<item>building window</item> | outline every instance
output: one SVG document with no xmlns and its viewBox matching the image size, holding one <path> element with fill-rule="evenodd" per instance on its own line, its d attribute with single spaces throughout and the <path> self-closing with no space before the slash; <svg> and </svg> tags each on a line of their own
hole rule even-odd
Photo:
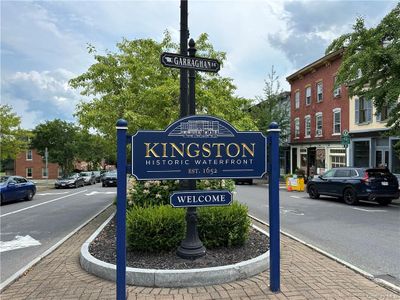
<svg viewBox="0 0 400 300">
<path fill-rule="evenodd" d="M 33 174 L 33 169 L 31 168 L 26 168 L 26 177 L 28 178 L 32 178 Z"/>
<path fill-rule="evenodd" d="M 390 168 L 391 172 L 396 174 L 400 174 L 400 159 L 395 150 L 395 144 L 400 141 L 399 139 L 394 139 L 390 141 L 391 153 L 391 164 Z"/>
<path fill-rule="evenodd" d="M 32 160 L 32 150 L 27 150 L 26 153 L 26 160 Z"/>
<path fill-rule="evenodd" d="M 337 108 L 333 110 L 333 134 L 340 134 L 341 132 L 341 109 L 339 108 Z"/>
<path fill-rule="evenodd" d="M 372 101 L 370 100 L 364 98 L 366 97 L 355 98 L 355 123 L 357 124 L 368 123 L 372 121 Z"/>
<path fill-rule="evenodd" d="M 310 105 L 311 103 L 311 86 L 307 86 L 309 87 L 306 87 L 305 92 L 305 97 L 306 97 L 305 99 L 306 105 Z"/>
<path fill-rule="evenodd" d="M 317 102 L 319 102 L 323 101 L 323 84 L 321 80 L 320 82 L 318 82 L 316 86 L 317 88 L 316 87 L 317 95 Z"/>
<path fill-rule="evenodd" d="M 330 154 L 331 168 L 340 167 L 345 167 L 346 165 L 345 155 L 346 151 L 345 149 L 330 149 Z"/>
<path fill-rule="evenodd" d="M 376 116 L 376 121 L 379 122 L 383 122 L 387 120 L 388 118 L 389 113 L 390 111 L 388 110 L 388 106 L 384 106 L 381 108 L 381 112 L 377 113 Z"/>
<path fill-rule="evenodd" d="M 300 93 L 301 92 L 297 91 L 295 93 L 295 109 L 299 109 L 300 105 Z"/>
<path fill-rule="evenodd" d="M 300 134 L 300 122 L 299 118 L 295 118 L 294 123 L 294 136 L 295 138 L 299 138 Z"/>
<path fill-rule="evenodd" d="M 316 114 L 316 131 L 315 136 L 318 137 L 322 136 L 323 133 L 322 128 L 323 124 L 322 126 L 323 119 L 322 114 L 323 113 L 319 112 L 317 113 Z"/>
<path fill-rule="evenodd" d="M 46 168 L 42 168 L 42 177 L 44 178 L 48 178 L 48 172 Z"/>
<path fill-rule="evenodd" d="M 353 145 L 354 151 L 353 150 L 354 158 L 354 163 L 353 163 L 355 167 L 366 167 L 370 166 L 370 148 L 369 141 L 355 141 Z"/>
<path fill-rule="evenodd" d="M 334 76 L 334 85 L 333 96 L 336 98 L 340 97 L 341 93 L 341 87 L 340 85 L 335 88 L 335 87 L 337 80 L 337 76 Z"/>
<path fill-rule="evenodd" d="M 306 117 L 305 115 L 305 137 L 308 138 L 311 136 L 311 118 L 308 114 Z"/>
</svg>

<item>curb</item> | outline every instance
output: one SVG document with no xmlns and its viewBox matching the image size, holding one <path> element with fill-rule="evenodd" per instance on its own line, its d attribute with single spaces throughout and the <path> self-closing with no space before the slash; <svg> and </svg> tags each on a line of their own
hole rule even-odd
<svg viewBox="0 0 400 300">
<path fill-rule="evenodd" d="M 78 227 L 76 228 L 67 235 L 52 246 L 39 256 L 23 267 L 15 273 L 9 278 L 0 285 L 0 292 L 1 292 L 20 277 L 28 270 L 34 266 L 38 263 L 44 258 L 50 254 L 54 251 L 59 247 L 67 240 L 81 229 L 89 223 L 99 215 L 111 206 L 114 204 L 110 202 L 110 204 L 106 206 Z"/>
<path fill-rule="evenodd" d="M 310 248 L 327 257 L 332 259 L 337 262 L 343 265 L 365 277 L 370 280 L 383 287 L 398 294 L 400 293 L 400 287 L 393 284 L 380 278 L 376 278 L 371 274 L 345 261 L 325 251 L 294 236 L 280 229 L 280 233 Z M 256 217 L 249 214 L 250 217 L 260 223 L 269 227 L 268 223 L 259 219 Z"/>
<path fill-rule="evenodd" d="M 130 285 L 153 287 L 167 287 L 171 288 L 201 286 L 219 284 L 247 278 L 263 272 L 269 268 L 269 250 L 267 252 L 255 258 L 245 261 L 230 265 L 216 267 L 192 269 L 171 269 L 167 270 L 155 269 L 146 269 L 126 267 L 126 283 Z M 80 263 L 83 269 L 90 273 L 102 278 L 116 282 L 116 265 L 104 262 L 92 256 L 89 252 L 89 245 L 114 216 L 113 214 L 97 229 L 81 247 L 80 259 Z M 266 232 L 254 226 L 252 226 L 264 234 Z"/>
</svg>

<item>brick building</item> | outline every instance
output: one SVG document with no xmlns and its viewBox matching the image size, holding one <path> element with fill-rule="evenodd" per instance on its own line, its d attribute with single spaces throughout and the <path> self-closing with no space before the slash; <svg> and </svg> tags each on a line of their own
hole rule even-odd
<svg viewBox="0 0 400 300">
<path fill-rule="evenodd" d="M 61 168 L 55 163 L 48 163 L 48 175 L 46 169 L 46 164 L 44 158 L 40 155 L 39 155 L 35 149 L 29 149 L 28 151 L 22 152 L 18 155 L 14 161 L 14 171 L 15 175 L 21 176 L 25 177 L 29 179 L 56 179 L 61 173 Z"/>
<path fill-rule="evenodd" d="M 343 51 L 341 50 L 329 54 L 306 66 L 286 78 L 291 86 L 291 131 L 290 140 L 291 172 L 294 172 L 298 167 L 305 171 L 307 176 L 323 173 L 327 168 L 345 166 L 347 162 L 348 150 L 343 147 L 340 142 L 343 131 L 349 129 L 349 99 L 347 89 L 344 85 L 334 89 L 334 85 L 337 72 L 342 60 Z"/>
</svg>

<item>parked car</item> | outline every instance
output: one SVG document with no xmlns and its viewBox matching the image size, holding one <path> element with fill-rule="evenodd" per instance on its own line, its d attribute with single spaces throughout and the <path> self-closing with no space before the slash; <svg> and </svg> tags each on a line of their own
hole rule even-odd
<svg viewBox="0 0 400 300">
<path fill-rule="evenodd" d="M 93 171 L 93 172 L 95 176 L 95 180 L 98 184 L 101 180 L 101 171 Z"/>
<path fill-rule="evenodd" d="M 96 177 L 94 173 L 95 172 L 90 171 L 80 172 L 80 176 L 83 177 L 85 185 L 91 185 L 96 183 Z"/>
<path fill-rule="evenodd" d="M 345 167 L 341 168 L 332 168 L 322 175 L 310 179 L 307 184 L 307 191 L 311 199 L 317 199 L 321 195 L 325 195 L 337 197 L 344 200 L 348 205 L 354 205 L 358 203 L 358 200 L 364 200 L 375 201 L 383 205 L 388 205 L 394 199 L 399 198 L 399 184 L 397 178 L 386 168 L 366 168 Z"/>
<path fill-rule="evenodd" d="M 105 173 L 102 183 L 102 187 L 113 186 L 117 186 L 117 171 L 113 171 Z"/>
<path fill-rule="evenodd" d="M 71 173 L 73 174 L 66 175 L 62 177 L 57 179 L 55 182 L 55 187 L 56 189 L 63 188 L 72 187 L 76 188 L 78 187 L 82 187 L 85 185 L 85 181 L 83 177 L 78 173 Z"/>
<path fill-rule="evenodd" d="M 0 179 L 0 184 L 1 204 L 12 201 L 21 199 L 28 200 L 32 200 L 36 192 L 36 185 L 32 182 L 23 177 L 19 176 L 2 176 Z"/>
<path fill-rule="evenodd" d="M 236 178 L 238 179 L 234 179 L 235 184 L 240 185 L 238 184 L 243 184 L 248 183 L 246 184 L 252 185 L 253 183 L 253 179 L 251 178 Z"/>
</svg>

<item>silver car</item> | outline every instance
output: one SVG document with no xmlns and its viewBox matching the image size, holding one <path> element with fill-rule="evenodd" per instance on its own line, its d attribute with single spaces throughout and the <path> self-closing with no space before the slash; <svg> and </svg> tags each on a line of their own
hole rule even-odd
<svg viewBox="0 0 400 300">
<path fill-rule="evenodd" d="M 96 177 L 94 173 L 95 172 L 89 171 L 85 172 L 81 172 L 80 174 L 84 179 L 85 186 L 86 185 L 91 185 L 96 183 Z"/>
</svg>

